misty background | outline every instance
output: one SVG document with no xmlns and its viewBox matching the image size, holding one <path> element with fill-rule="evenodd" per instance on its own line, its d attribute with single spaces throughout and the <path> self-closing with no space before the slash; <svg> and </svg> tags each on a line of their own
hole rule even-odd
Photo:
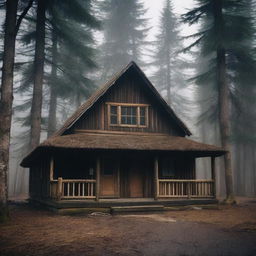
<svg viewBox="0 0 256 256">
<path fill-rule="evenodd" d="M 136 62 L 168 103 L 191 130 L 193 139 L 210 144 L 221 145 L 219 127 L 217 116 L 218 111 L 217 94 L 214 79 L 213 55 L 207 48 L 207 44 L 190 47 L 199 35 L 192 35 L 207 30 L 210 22 L 207 18 L 194 24 L 185 23 L 182 15 L 196 7 L 204 1 L 188 0 L 137 0 L 129 1 L 111 0 L 83 1 L 75 0 L 72 9 L 57 1 L 52 1 L 47 10 L 45 28 L 45 55 L 41 133 L 40 142 L 53 134 L 74 111 L 98 88 L 106 82 L 109 78 L 132 60 Z M 236 58 L 228 52 L 228 72 L 230 79 L 231 105 L 231 125 L 232 163 L 235 195 L 256 196 L 256 139 L 255 135 L 256 119 L 256 97 L 255 83 L 248 73 L 249 68 L 243 63 L 255 62 L 255 47 L 256 43 L 255 30 L 255 1 L 250 0 L 246 2 L 247 9 L 232 10 L 245 16 L 248 21 L 245 25 L 247 34 L 240 43 L 243 48 L 247 47 L 250 56 Z M 29 171 L 19 166 L 21 160 L 30 150 L 31 109 L 33 97 L 33 83 L 36 19 L 36 4 L 34 4 L 21 26 L 17 39 L 15 66 L 14 103 L 12 124 L 9 177 L 9 197 L 28 195 L 28 183 Z M 217 196 L 225 195 L 225 179 L 222 159 L 217 159 L 216 174 Z M 210 178 L 210 161 L 199 159 L 197 163 L 197 178 Z M 239 37 L 231 35 L 229 43 L 235 44 Z M 236 31 L 238 20 L 232 19 L 230 23 Z M 1 10 L 1 23 L 4 24 L 5 12 Z M 77 8 L 80 4 L 84 8 Z"/>
</svg>

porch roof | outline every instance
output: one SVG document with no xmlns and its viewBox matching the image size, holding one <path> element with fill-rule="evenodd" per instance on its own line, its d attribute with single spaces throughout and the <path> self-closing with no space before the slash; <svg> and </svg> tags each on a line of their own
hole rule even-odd
<svg viewBox="0 0 256 256">
<path fill-rule="evenodd" d="M 165 151 L 188 152 L 192 152 L 196 157 L 213 156 L 222 156 L 226 151 L 219 147 L 198 142 L 183 137 L 155 134 L 146 134 L 148 135 L 135 134 L 129 135 L 125 134 L 108 134 L 79 133 L 60 136 L 55 136 L 48 139 L 42 143 L 34 150 L 24 158 L 21 164 L 24 167 L 28 167 L 35 157 L 41 152 L 51 148 L 73 149 L 96 150 L 124 150 L 147 151 Z"/>
</svg>

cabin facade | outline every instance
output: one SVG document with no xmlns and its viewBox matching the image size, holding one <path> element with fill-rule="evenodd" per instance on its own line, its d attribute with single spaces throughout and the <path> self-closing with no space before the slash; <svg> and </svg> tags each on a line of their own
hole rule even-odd
<svg viewBox="0 0 256 256">
<path fill-rule="evenodd" d="M 192 134 L 189 130 L 162 98 L 144 74 L 135 63 L 132 62 L 94 94 L 70 117 L 59 131 L 42 143 L 23 159 L 21 166 L 30 168 L 29 194 L 32 200 L 60 202 L 97 202 L 98 205 L 109 200 L 110 204 L 121 199 L 146 199 L 154 201 L 181 199 L 187 200 L 196 199 L 215 199 L 215 157 L 225 154 L 224 150 L 215 146 L 199 143 L 185 138 Z M 210 157 L 212 178 L 207 180 L 196 180 L 196 170 L 195 161 L 197 157 Z"/>
</svg>

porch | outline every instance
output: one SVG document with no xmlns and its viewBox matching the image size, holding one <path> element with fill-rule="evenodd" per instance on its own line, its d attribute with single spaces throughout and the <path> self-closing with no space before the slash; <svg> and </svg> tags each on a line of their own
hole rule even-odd
<svg viewBox="0 0 256 256">
<path fill-rule="evenodd" d="M 196 179 L 195 172 L 195 158 L 184 154 L 173 154 L 168 154 L 168 160 L 166 163 L 167 155 L 162 155 L 154 156 L 150 154 L 126 157 L 122 154 L 117 157 L 105 156 L 88 156 L 90 164 L 84 168 L 89 170 L 83 175 L 87 178 L 73 178 L 61 177 L 65 172 L 61 173 L 58 169 L 64 165 L 58 167 L 58 161 L 51 157 L 50 168 L 49 197 L 54 200 L 86 200 L 104 202 L 101 200 L 125 200 L 130 199 L 155 200 L 172 200 L 179 199 L 183 200 L 200 199 L 215 199 L 215 157 L 211 157 L 211 179 Z M 175 158 L 175 167 L 173 162 Z"/>
<path fill-rule="evenodd" d="M 216 208 L 217 200 L 213 198 L 159 198 L 157 201 L 153 198 L 127 198 L 105 199 L 100 199 L 97 201 L 94 199 L 86 199 L 88 200 L 80 199 L 64 199 L 60 200 L 44 199 L 34 199 L 30 198 L 30 202 L 36 205 L 40 205 L 59 214 L 69 214 L 90 213 L 94 212 L 115 213 L 142 212 L 151 212 L 155 211 L 159 212 L 168 210 L 173 209 L 186 209 L 191 206 L 197 206 L 204 207 L 208 209 Z"/>
</svg>

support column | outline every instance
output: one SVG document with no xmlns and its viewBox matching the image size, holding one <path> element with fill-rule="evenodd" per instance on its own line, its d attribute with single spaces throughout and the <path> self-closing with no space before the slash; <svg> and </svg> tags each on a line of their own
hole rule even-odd
<svg viewBox="0 0 256 256">
<path fill-rule="evenodd" d="M 62 181 L 62 177 L 60 177 L 58 178 L 57 189 L 57 199 L 60 200 L 61 200 L 62 196 L 62 183 L 63 185 Z"/>
<path fill-rule="evenodd" d="M 158 180 L 159 168 L 159 162 L 158 157 L 155 157 L 154 162 L 154 199 L 157 200 L 159 195 L 159 184 Z"/>
<path fill-rule="evenodd" d="M 54 173 L 53 175 L 54 168 L 54 164 L 53 157 L 51 157 L 50 162 L 50 167 L 49 180 L 47 182 L 48 186 L 48 190 L 47 193 L 48 191 L 48 196 L 51 198 L 53 195 L 53 193 L 52 189 L 53 191 L 52 185 L 54 184 L 52 184 Z"/>
<path fill-rule="evenodd" d="M 54 162 L 53 157 L 51 157 L 50 164 L 50 181 L 54 180 L 53 179 L 54 173 Z"/>
<path fill-rule="evenodd" d="M 100 200 L 99 199 L 100 187 L 100 157 L 97 157 L 96 162 L 96 192 L 95 190 L 96 196 L 96 201 Z"/>
<path fill-rule="evenodd" d="M 215 157 L 211 157 L 211 177 L 214 183 L 213 184 L 213 196 L 216 197 L 216 186 L 215 171 Z"/>
</svg>

